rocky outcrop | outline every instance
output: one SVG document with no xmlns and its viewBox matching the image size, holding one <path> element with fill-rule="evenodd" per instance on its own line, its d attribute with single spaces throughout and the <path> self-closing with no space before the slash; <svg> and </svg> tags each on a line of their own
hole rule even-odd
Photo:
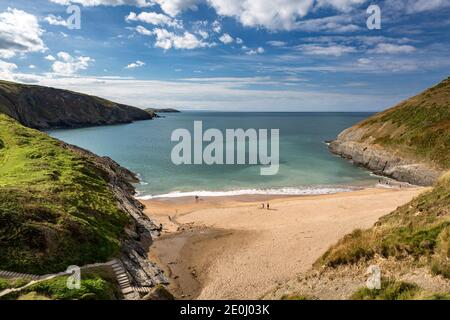
<svg viewBox="0 0 450 320">
<path fill-rule="evenodd" d="M 127 123 L 139 120 L 149 120 L 153 118 L 153 115 L 141 109 L 126 105 L 116 103 L 97 97 L 53 88 L 31 85 L 27 85 L 4 81 L 0 81 L 0 113 L 3 113 L 15 119 L 25 126 L 36 129 L 69 128 Z"/>
<path fill-rule="evenodd" d="M 135 193 L 135 189 L 131 183 L 138 182 L 136 175 L 127 169 L 122 167 L 114 161 L 108 157 L 100 157 L 88 151 L 78 147 L 61 142 L 62 147 L 66 148 L 82 156 L 99 168 L 101 172 L 105 174 L 118 201 L 118 206 L 124 211 L 129 214 L 132 219 L 132 223 L 126 228 L 124 237 L 122 240 L 122 250 L 121 261 L 132 279 L 132 285 L 139 287 L 156 287 L 157 285 L 169 283 L 160 269 L 155 264 L 148 260 L 148 251 L 154 237 L 159 236 L 161 228 L 153 223 L 143 212 L 144 206 L 134 198 Z"/>
<path fill-rule="evenodd" d="M 361 139 L 366 133 L 363 128 L 354 128 L 352 127 L 342 132 L 335 140 L 330 143 L 329 147 L 332 152 L 352 161 L 354 164 L 363 166 L 377 174 L 387 176 L 395 179 L 401 181 L 416 185 L 427 186 L 433 185 L 445 171 L 439 170 L 423 162 L 419 162 L 405 156 L 384 148 L 369 141 L 361 141 Z"/>
<path fill-rule="evenodd" d="M 434 184 L 443 173 L 450 169 L 450 77 L 430 88 L 415 96 L 401 102 L 395 106 L 372 116 L 344 131 L 335 140 L 330 143 L 330 150 L 335 153 L 353 161 L 355 164 L 364 166 L 378 174 L 388 176 L 398 180 L 417 185 L 428 186 Z"/>
</svg>

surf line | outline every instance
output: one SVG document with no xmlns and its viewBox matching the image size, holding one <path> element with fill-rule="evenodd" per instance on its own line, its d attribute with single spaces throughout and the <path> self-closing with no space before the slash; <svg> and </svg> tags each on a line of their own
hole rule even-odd
<svg viewBox="0 0 450 320">
<path fill-rule="evenodd" d="M 279 129 L 270 129 L 270 156 L 268 151 L 269 147 L 268 138 L 269 129 L 225 129 L 225 139 L 221 130 L 215 128 L 211 128 L 203 132 L 203 125 L 202 121 L 194 121 L 193 137 L 188 129 L 180 128 L 173 131 L 171 137 L 171 142 L 179 142 L 173 148 L 171 152 L 171 159 L 173 164 L 178 165 L 200 165 L 204 164 L 209 165 L 261 165 L 260 171 L 260 175 L 276 175 L 279 170 Z M 208 144 L 204 148 L 204 142 Z"/>
</svg>

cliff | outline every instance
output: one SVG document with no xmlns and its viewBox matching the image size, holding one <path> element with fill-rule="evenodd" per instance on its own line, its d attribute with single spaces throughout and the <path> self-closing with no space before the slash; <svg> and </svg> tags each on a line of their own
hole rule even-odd
<svg viewBox="0 0 450 320">
<path fill-rule="evenodd" d="M 450 77 L 437 85 L 412 98 L 400 103 L 396 106 L 378 114 L 342 132 L 330 145 L 330 151 L 351 160 L 356 164 L 364 166 L 376 173 L 414 184 L 428 186 L 436 182 L 441 175 L 450 168 Z"/>
<path fill-rule="evenodd" d="M 289 299 L 322 299 L 389 300 L 409 300 L 413 299 L 450 300 L 450 294 L 450 171 L 440 178 L 433 189 L 426 191 L 411 201 L 378 220 L 373 227 L 365 230 L 358 229 L 344 237 L 316 261 L 312 269 L 293 280 L 274 289 L 264 298 Z M 373 273 L 374 267 L 380 270 L 381 288 L 372 290 L 365 287 L 366 281 Z"/>
<path fill-rule="evenodd" d="M 24 127 L 10 117 L 0 114 L 0 248 L 0 270 L 4 270 L 36 274 L 45 274 L 63 271 L 70 265 L 83 265 L 107 261 L 114 258 L 120 257 L 135 286 L 154 286 L 166 281 L 160 270 L 147 259 L 147 253 L 153 237 L 158 235 L 159 229 L 143 214 L 143 207 L 133 196 L 135 192 L 132 182 L 137 182 L 136 176 L 109 158 L 97 156 L 90 152 L 62 142 L 36 130 Z"/>
<path fill-rule="evenodd" d="M 126 105 L 116 103 L 98 97 L 52 88 L 32 85 L 28 85 L 4 81 L 0 81 L 0 113 L 3 113 L 15 119 L 27 127 L 39 129 L 62 128 L 69 128 L 127 123 L 139 120 L 148 120 L 153 118 L 153 115 L 138 108 Z"/>
</svg>

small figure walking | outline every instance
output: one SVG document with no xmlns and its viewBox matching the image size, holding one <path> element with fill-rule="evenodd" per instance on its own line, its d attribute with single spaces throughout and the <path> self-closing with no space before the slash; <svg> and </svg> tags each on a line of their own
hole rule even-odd
<svg viewBox="0 0 450 320">
<path fill-rule="evenodd" d="M 266 208 L 265 207 L 265 205 L 266 204 L 262 203 L 262 209 Z"/>
<path fill-rule="evenodd" d="M 195 197 L 195 201 L 198 202 L 199 198 L 199 196 L 197 194 Z"/>
<path fill-rule="evenodd" d="M 267 210 L 270 210 L 270 207 L 268 202 L 267 205 Z"/>
</svg>

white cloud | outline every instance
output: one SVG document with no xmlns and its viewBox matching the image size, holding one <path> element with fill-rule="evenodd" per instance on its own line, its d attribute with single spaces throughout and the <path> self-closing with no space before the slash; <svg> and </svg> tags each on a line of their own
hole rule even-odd
<svg viewBox="0 0 450 320">
<path fill-rule="evenodd" d="M 60 16 L 56 16 L 52 14 L 44 18 L 44 22 L 45 20 L 48 24 L 53 25 L 62 26 L 67 27 L 68 26 L 67 22 L 68 21 Z"/>
<path fill-rule="evenodd" d="M 138 14 L 134 13 L 135 12 L 130 12 L 128 16 L 124 17 L 127 22 L 136 21 L 144 22 L 150 24 L 158 26 L 167 26 L 171 27 L 180 28 L 182 27 L 179 21 L 170 17 L 166 15 L 153 12 L 142 12 Z"/>
<path fill-rule="evenodd" d="M 209 36 L 208 32 L 207 32 L 203 30 L 199 30 L 198 32 L 197 30 L 197 34 L 199 34 L 202 38 L 206 40 L 206 39 L 210 37 Z"/>
<path fill-rule="evenodd" d="M 222 31 L 222 27 L 220 22 L 216 20 L 212 23 L 212 28 L 215 33 L 220 33 Z"/>
<path fill-rule="evenodd" d="M 36 66 L 32 64 L 30 65 L 29 66 L 30 69 L 35 69 L 36 67 Z"/>
<path fill-rule="evenodd" d="M 380 43 L 374 48 L 370 50 L 369 49 L 369 53 L 385 54 L 404 54 L 411 53 L 417 50 L 416 49 L 416 48 L 410 45 L 399 45 L 387 43 Z"/>
<path fill-rule="evenodd" d="M 14 79 L 13 71 L 18 68 L 16 64 L 5 62 L 7 61 L 0 60 L 0 77 L 1 79 L 12 80 Z"/>
<path fill-rule="evenodd" d="M 225 44 L 229 44 L 233 42 L 234 42 L 234 38 L 227 33 L 224 34 L 220 37 L 219 38 L 220 41 Z"/>
<path fill-rule="evenodd" d="M 315 44 L 306 44 L 304 45 L 300 45 L 296 47 L 296 49 L 307 55 L 314 55 L 333 56 L 338 57 L 348 53 L 353 53 L 357 51 L 356 48 L 350 46 L 338 45 L 323 46 Z"/>
<path fill-rule="evenodd" d="M 153 0 L 153 2 L 159 4 L 162 10 L 166 13 L 172 16 L 176 16 L 177 15 L 183 11 L 188 9 L 195 10 L 197 9 L 197 5 L 203 1 L 197 0 Z"/>
<path fill-rule="evenodd" d="M 404 13 L 411 14 L 429 11 L 441 9 L 445 8 L 450 6 L 450 1 L 446 0 L 391 0 L 385 2 L 385 6 L 387 10 L 393 10 Z"/>
<path fill-rule="evenodd" d="M 82 70 L 86 70 L 90 64 L 94 62 L 95 60 L 89 57 L 82 56 L 76 57 L 71 56 L 68 52 L 60 52 L 57 54 L 58 60 L 53 62 L 52 68 L 53 72 L 60 75 L 64 75 L 68 76 L 73 75 Z"/>
<path fill-rule="evenodd" d="M 196 9 L 199 4 L 206 4 L 215 9 L 218 15 L 235 18 L 245 26 L 255 27 L 260 26 L 270 29 L 281 29 L 288 30 L 295 29 L 299 19 L 304 17 L 312 10 L 316 8 L 330 8 L 343 12 L 348 12 L 355 7 L 364 3 L 368 0 L 154 0 L 155 3 L 159 4 L 162 10 L 171 16 L 175 16 L 185 10 L 192 9 Z M 221 33 L 220 25 L 216 28 L 215 32 Z"/>
<path fill-rule="evenodd" d="M 246 54 L 248 55 L 252 55 L 263 54 L 265 51 L 265 49 L 261 47 L 256 48 L 258 49 L 252 49 L 247 51 Z"/>
<path fill-rule="evenodd" d="M 145 66 L 145 62 L 143 62 L 139 60 L 138 60 L 134 62 L 129 64 L 124 68 L 127 69 L 132 69 L 139 68 L 143 66 Z"/>
<path fill-rule="evenodd" d="M 149 36 L 153 35 L 152 31 L 149 30 L 142 26 L 137 26 L 135 29 L 137 32 L 143 35 Z"/>
<path fill-rule="evenodd" d="M 7 49 L 0 49 L 0 58 L 7 59 L 9 59 L 15 56 L 15 51 Z"/>
<path fill-rule="evenodd" d="M 23 54 L 33 52 L 46 51 L 46 46 L 41 38 L 43 31 L 39 25 L 36 17 L 24 11 L 16 9 L 9 8 L 5 11 L 0 13 L 0 57 L 6 58 L 10 58 L 18 54 Z"/>
<path fill-rule="evenodd" d="M 211 47 L 212 45 L 198 38 L 193 34 L 186 31 L 180 35 L 162 28 L 156 28 L 151 31 L 141 26 L 136 27 L 136 31 L 144 35 L 149 36 L 156 36 L 155 47 L 161 48 L 165 50 L 173 49 L 193 49 L 207 47 Z"/>
<path fill-rule="evenodd" d="M 44 59 L 51 61 L 55 61 L 57 59 L 55 57 L 51 55 L 47 55 Z"/>
<path fill-rule="evenodd" d="M 362 4 L 368 1 L 366 0 L 317 0 L 317 7 L 330 7 L 338 10 L 343 12 L 347 12 L 354 8 L 354 7 Z"/>
<path fill-rule="evenodd" d="M 271 45 L 269 46 L 278 47 L 282 47 L 286 45 L 286 42 L 282 41 L 268 41 L 267 44 Z"/>
<path fill-rule="evenodd" d="M 245 42 L 240 38 L 238 37 L 235 39 L 237 44 L 242 44 Z"/>
<path fill-rule="evenodd" d="M 393 97 L 386 94 L 349 94 L 335 93 L 318 89 L 306 89 L 300 81 L 299 85 L 283 87 L 288 89 L 265 89 L 268 85 L 273 84 L 274 80 L 266 77 L 242 78 L 208 78 L 180 79 L 176 81 L 138 80 L 133 79 L 113 78 L 78 77 L 67 78 L 40 77 L 39 84 L 91 94 L 109 99 L 118 102 L 143 107 L 150 105 L 157 105 L 161 107 L 181 107 L 192 109 L 231 111 L 243 110 L 241 101 L 245 101 L 245 110 L 271 110 L 275 107 L 280 111 L 334 111 L 338 110 L 355 111 L 373 110 L 390 105 L 404 97 Z M 259 89 L 249 89 L 249 84 L 254 88 Z"/>
<path fill-rule="evenodd" d="M 118 6 L 125 5 L 141 7 L 147 7 L 152 5 L 153 1 L 151 0 L 50 0 L 51 2 L 56 3 L 62 5 L 79 4 L 87 7 L 104 5 L 102 6 Z"/>
<path fill-rule="evenodd" d="M 311 19 L 299 21 L 295 24 L 295 29 L 310 32 L 322 32 L 343 33 L 359 31 L 361 27 L 353 23 L 352 17 L 345 15 L 337 15 L 321 18 Z"/>
</svg>

